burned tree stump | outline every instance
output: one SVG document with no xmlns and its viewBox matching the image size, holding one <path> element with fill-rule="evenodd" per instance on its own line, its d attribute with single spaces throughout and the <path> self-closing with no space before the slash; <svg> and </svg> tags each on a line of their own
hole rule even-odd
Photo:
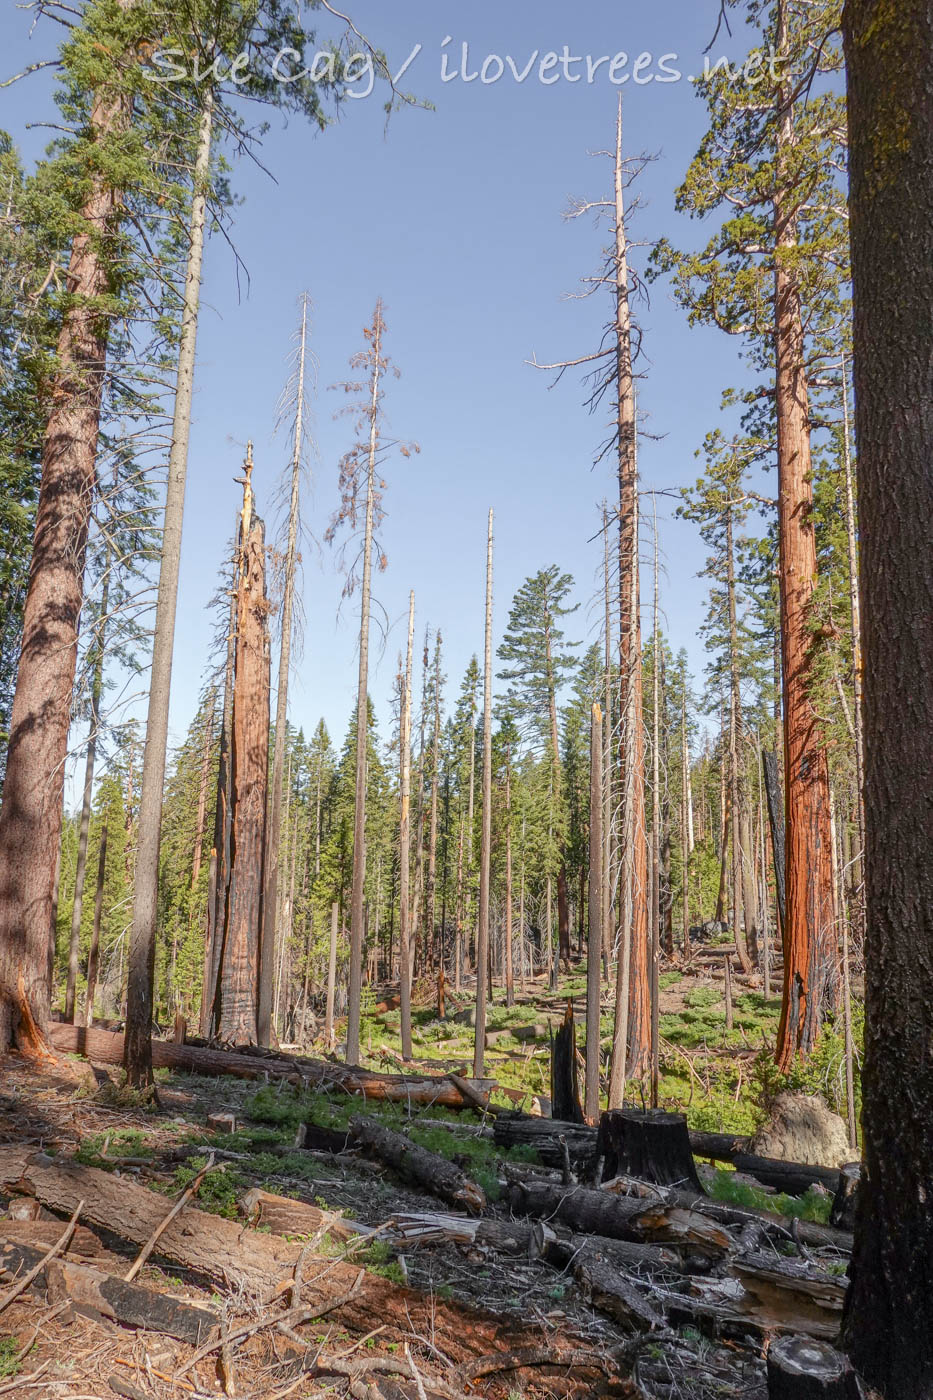
<svg viewBox="0 0 933 1400">
<path fill-rule="evenodd" d="M 657 1110 L 624 1109 L 602 1113 L 596 1155 L 604 1159 L 603 1181 L 622 1175 L 661 1185 L 688 1185 L 702 1194 L 703 1189 L 697 1174 L 685 1116 Z"/>
<path fill-rule="evenodd" d="M 785 1336 L 774 1341 L 769 1349 L 767 1363 L 769 1400 L 851 1400 L 856 1393 L 853 1374 L 846 1358 L 826 1343 L 803 1336 Z"/>
<path fill-rule="evenodd" d="M 861 1175 L 861 1163 L 848 1163 L 841 1168 L 839 1174 L 839 1184 L 835 1194 L 830 1214 L 830 1225 L 850 1231 L 854 1229 L 855 1210 L 858 1187 Z"/>
<path fill-rule="evenodd" d="M 575 1032 L 572 1001 L 568 1001 L 564 1019 L 554 1038 L 552 1049 L 551 1078 L 552 1119 L 583 1125 L 586 1122 L 580 1100 Z"/>
</svg>

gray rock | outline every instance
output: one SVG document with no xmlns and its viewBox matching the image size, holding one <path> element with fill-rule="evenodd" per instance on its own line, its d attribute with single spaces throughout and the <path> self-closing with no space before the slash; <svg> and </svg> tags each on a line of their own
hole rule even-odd
<svg viewBox="0 0 933 1400">
<path fill-rule="evenodd" d="M 845 1120 L 831 1111 L 819 1094 L 811 1096 L 785 1091 L 774 1100 L 768 1122 L 758 1131 L 752 1141 L 751 1150 L 755 1154 L 804 1164 L 840 1167 L 852 1159 Z"/>
</svg>

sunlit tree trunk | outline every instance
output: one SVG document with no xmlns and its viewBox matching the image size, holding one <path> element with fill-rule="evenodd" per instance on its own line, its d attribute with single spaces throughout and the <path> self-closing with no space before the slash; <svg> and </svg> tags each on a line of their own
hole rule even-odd
<svg viewBox="0 0 933 1400">
<path fill-rule="evenodd" d="M 213 122 L 213 95 L 209 83 L 204 90 L 195 160 L 187 262 L 179 344 L 171 447 L 169 457 L 144 756 L 141 783 L 132 931 L 130 936 L 124 1062 L 128 1082 L 136 1086 L 149 1085 L 153 1078 L 150 1037 L 153 1003 L 153 978 L 158 912 L 158 871 L 175 625 L 205 230 Z"/>
<path fill-rule="evenodd" d="M 282 602 L 269 832 L 266 861 L 266 883 L 263 901 L 263 923 L 260 940 L 260 960 L 257 1028 L 260 1045 L 267 1046 L 271 1043 L 273 970 L 276 963 L 277 922 L 279 909 L 279 851 L 282 823 L 283 788 L 287 732 L 288 690 L 294 608 L 294 588 L 297 563 L 304 421 L 304 408 L 308 299 L 302 299 L 302 319 L 300 333 L 286 555 L 284 563 L 284 586 Z"/>
<path fill-rule="evenodd" d="M 775 279 L 776 418 L 777 427 L 780 600 L 783 689 L 786 822 L 786 916 L 784 930 L 784 988 L 776 1056 L 779 1067 L 787 1072 L 796 1057 L 813 1049 L 819 1030 L 824 998 L 835 958 L 832 948 L 832 891 L 828 764 L 817 715 L 809 695 L 811 641 L 810 605 L 817 573 L 816 545 L 813 527 L 809 406 L 801 300 L 793 263 L 796 244 L 795 201 L 784 188 L 773 201 L 776 242 Z M 793 84 L 789 77 L 780 94 L 777 170 L 779 189 L 792 179 L 794 149 Z M 781 0 L 777 51 L 786 48 L 786 18 Z"/>
<path fill-rule="evenodd" d="M 639 1077 L 646 1071 L 650 1049 L 650 994 L 649 983 L 647 847 L 645 818 L 639 567 L 639 518 L 636 402 L 632 358 L 632 333 L 623 188 L 622 121 L 620 100 L 617 130 L 615 185 L 616 356 L 619 511 L 619 650 L 621 734 L 620 765 L 623 821 L 621 837 L 622 955 L 619 959 L 616 994 L 616 1020 L 610 1077 L 610 1108 L 621 1105 L 626 1076 Z"/>
<path fill-rule="evenodd" d="M 72 241 L 66 277 L 69 298 L 56 345 L 57 366 L 49 395 L 49 413 L 42 445 L 40 485 L 0 814 L 0 1054 L 14 1046 L 28 1052 L 44 1052 L 50 1012 L 53 948 L 51 916 L 56 863 L 61 841 L 63 782 L 76 665 L 86 547 L 95 486 L 95 470 L 109 328 L 100 306 L 110 289 L 113 270 L 104 252 L 120 213 L 121 197 L 100 167 L 89 174 L 81 228 Z M 132 101 L 126 92 L 102 90 L 94 98 L 90 119 L 91 134 L 102 143 L 128 126 Z M 133 0 L 118 0 L 123 9 Z"/>
</svg>

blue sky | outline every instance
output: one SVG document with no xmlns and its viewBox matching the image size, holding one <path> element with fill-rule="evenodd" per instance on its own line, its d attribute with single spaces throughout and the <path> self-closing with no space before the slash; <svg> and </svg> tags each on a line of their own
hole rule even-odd
<svg viewBox="0 0 933 1400">
<path fill-rule="evenodd" d="M 206 258 L 171 715 L 172 742 L 180 740 L 195 708 L 212 629 L 206 610 L 239 499 L 238 476 L 247 437 L 255 441 L 257 494 L 264 509 L 289 458 L 288 439 L 272 433 L 301 291 L 311 294 L 319 389 L 313 401 L 317 450 L 304 518 L 319 543 L 336 502 L 337 460 L 349 441 L 350 423 L 332 418 L 339 399 L 325 387 L 342 379 L 378 296 L 385 298 L 389 351 L 403 376 L 387 388 L 389 430 L 421 445 L 420 455 L 387 463 L 385 543 L 389 567 L 375 584 L 390 632 L 371 669 L 371 687 L 384 733 L 410 588 L 416 591 L 417 625 L 442 628 L 451 699 L 472 653 L 482 648 L 486 513 L 496 510 L 496 639 L 502 636 L 512 595 L 526 576 L 554 562 L 576 578 L 579 640 L 596 639 L 601 611 L 591 606 L 599 583 L 598 503 L 613 491 L 611 462 L 592 470 L 593 453 L 605 434 L 604 415 L 589 416 L 576 370 L 550 390 L 551 377 L 525 363 L 576 357 L 594 348 L 609 308 L 605 298 L 565 300 L 596 267 L 606 232 L 587 218 L 569 224 L 561 218 L 570 196 L 604 197 L 612 186 L 610 164 L 587 153 L 612 146 L 618 92 L 623 91 L 626 151 L 658 155 L 641 180 L 642 203 L 631 237 L 696 242 L 702 232 L 674 213 L 674 193 L 704 130 L 704 108 L 685 75 L 700 73 L 718 13 L 718 0 L 662 0 L 651 5 L 588 3 L 571 10 L 550 0 L 455 5 L 448 0 L 353 0 L 353 18 L 399 66 L 422 44 L 402 83 L 436 110 L 403 110 L 385 127 L 381 95 L 347 103 L 339 121 L 322 135 L 274 116 L 261 155 L 275 182 L 247 161 L 236 169 L 235 245 L 249 273 L 248 291 L 222 238 L 211 239 Z M 650 306 L 639 308 L 646 353 L 639 405 L 646 415 L 640 460 L 644 487 L 679 487 L 700 473 L 694 452 L 718 419 L 721 390 L 743 378 L 736 343 L 718 332 L 690 328 L 663 285 L 654 286 Z M 339 607 L 342 587 L 333 550 L 321 543 L 304 556 L 305 640 L 290 693 L 290 719 L 310 730 L 323 714 L 337 744 L 342 740 L 356 687 L 357 601 Z M 673 506 L 661 502 L 662 604 L 672 646 L 687 647 L 695 674 L 702 672 L 703 549 L 693 525 L 673 519 Z M 46 137 L 24 125 L 47 114 L 47 86 L 41 77 L 2 92 L 0 122 L 32 157 Z M 29 38 L 29 14 L 10 7 L 0 23 L 7 72 L 45 55 L 57 37 L 48 25 Z M 511 56 L 520 73 L 537 49 L 538 62 L 521 84 L 507 68 L 499 82 L 442 80 L 442 56 L 457 74 L 467 42 L 472 72 L 490 55 Z M 628 53 L 626 84 L 612 84 L 608 62 L 587 78 L 585 60 L 543 84 L 538 63 L 564 46 L 584 60 Z M 660 58 L 685 76 L 678 82 L 636 84 L 630 74 L 640 53 L 651 55 L 640 74 L 657 73 Z M 645 536 L 642 602 L 651 601 L 650 540 Z M 736 52 L 742 34 L 718 40 L 716 52 Z"/>
</svg>

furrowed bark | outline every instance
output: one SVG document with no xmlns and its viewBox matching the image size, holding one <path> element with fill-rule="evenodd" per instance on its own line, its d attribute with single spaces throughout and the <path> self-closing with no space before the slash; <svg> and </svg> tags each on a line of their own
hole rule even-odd
<svg viewBox="0 0 933 1400">
<path fill-rule="evenodd" d="M 27 1052 L 42 1052 L 49 1023 L 53 951 L 52 928 L 53 885 L 61 837 L 63 781 L 76 664 L 86 546 L 95 485 L 95 468 L 109 329 L 99 304 L 111 289 L 106 250 L 120 219 L 121 197 L 98 168 L 89 174 L 89 192 L 82 210 L 82 227 L 72 240 L 67 275 L 69 298 L 56 348 L 57 359 L 42 450 L 40 486 L 0 814 L 0 1052 L 14 1045 Z M 95 95 L 90 118 L 95 137 L 103 142 L 125 130 L 130 118 L 130 99 L 119 91 L 103 89 Z M 133 1 L 119 0 L 124 9 Z"/>
<path fill-rule="evenodd" d="M 808 389 L 801 298 L 793 266 L 797 237 L 795 195 L 782 187 L 774 198 L 775 252 L 774 322 L 775 327 L 780 607 L 783 689 L 786 825 L 786 916 L 783 930 L 784 984 L 776 1056 L 778 1066 L 786 1072 L 798 1056 L 807 1054 L 816 1044 L 834 963 L 828 761 L 817 715 L 809 695 L 811 651 L 810 608 L 817 572 L 816 544 L 811 514 L 813 502 Z M 795 143 L 792 82 L 783 84 L 779 97 L 777 172 L 779 187 L 787 181 Z M 785 51 L 786 19 L 781 1 L 776 50 Z"/>
<path fill-rule="evenodd" d="M 933 529 L 933 361 L 930 354 L 933 295 L 933 17 L 928 0 L 903 0 L 896 6 L 848 0 L 844 20 L 849 106 L 857 459 L 865 670 L 866 972 L 866 1036 L 862 1082 L 865 1173 L 857 1208 L 855 1249 L 844 1336 L 857 1369 L 890 1400 L 926 1400 L 933 1392 L 933 1297 L 928 1270 L 933 1248 L 930 1184 L 933 1179 L 933 1072 L 930 1055 L 930 1008 L 933 1003 L 933 749 L 933 563 L 929 543 Z"/>
<path fill-rule="evenodd" d="M 236 664 L 233 704 L 231 771 L 231 844 L 233 855 L 221 962 L 217 1036 L 230 1044 L 257 1044 L 258 952 L 259 930 L 261 926 L 267 802 L 270 662 L 267 624 L 268 604 L 265 593 L 265 551 L 263 522 L 253 512 L 251 450 L 247 459 L 239 572 Z"/>
</svg>

